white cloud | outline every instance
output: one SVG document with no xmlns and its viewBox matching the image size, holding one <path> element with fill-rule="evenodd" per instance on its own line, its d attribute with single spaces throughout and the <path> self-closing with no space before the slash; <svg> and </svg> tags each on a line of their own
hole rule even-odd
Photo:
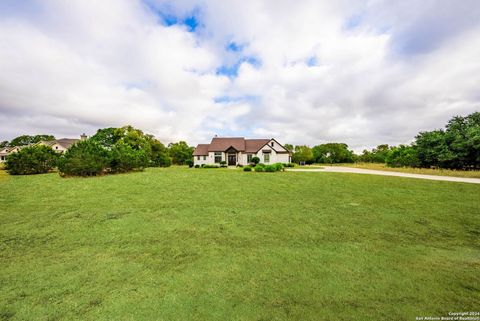
<svg viewBox="0 0 480 321">
<path fill-rule="evenodd" d="M 314 144 L 331 141 L 347 143 L 358 151 L 382 143 L 408 143 L 418 131 L 441 127 L 452 115 L 469 113 L 479 109 L 477 85 L 480 81 L 480 24 L 475 17 L 480 8 L 476 2 L 432 1 L 405 1 L 394 6 L 382 1 L 215 1 L 211 0 L 187 1 L 111 1 L 51 1 L 34 1 L 35 12 L 11 3 L 7 14 L 0 14 L 0 88 L 0 137 L 8 138 L 25 133 L 50 132 L 60 136 L 73 136 L 85 131 L 91 133 L 101 127 L 131 124 L 156 135 L 166 142 L 181 139 L 194 143 L 206 141 L 215 133 L 276 137 L 283 142 Z M 195 14 L 201 26 L 193 33 L 184 25 L 163 26 L 154 8 L 179 18 Z M 223 65 L 233 66 L 239 60 L 238 76 L 229 78 L 215 73 Z M 233 41 L 243 50 L 229 53 L 225 47 Z M 220 103 L 217 97 L 233 97 Z"/>
</svg>

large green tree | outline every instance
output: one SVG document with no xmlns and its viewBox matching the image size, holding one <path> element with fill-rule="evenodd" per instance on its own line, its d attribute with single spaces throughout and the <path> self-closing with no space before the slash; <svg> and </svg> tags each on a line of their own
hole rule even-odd
<svg viewBox="0 0 480 321">
<path fill-rule="evenodd" d="M 44 134 L 42 135 L 33 135 L 35 136 L 27 135 L 22 135 L 15 138 L 10 141 L 9 146 L 21 146 L 38 143 L 38 142 L 43 141 L 48 141 L 55 140 L 55 137 L 52 135 L 48 135 Z"/>
<path fill-rule="evenodd" d="M 188 145 L 185 141 L 180 141 L 176 143 L 171 143 L 168 145 L 169 153 L 170 156 L 173 164 L 182 165 L 184 165 L 188 163 L 188 161 L 192 161 L 194 148 L 189 146 Z"/>
<path fill-rule="evenodd" d="M 380 145 L 376 146 L 378 147 L 372 149 L 371 151 L 365 150 L 363 152 L 358 158 L 357 160 L 361 162 L 378 163 L 385 163 L 387 155 L 388 155 L 390 148 L 388 144 L 384 144 Z"/>
<path fill-rule="evenodd" d="M 341 143 L 329 143 L 318 145 L 312 148 L 313 158 L 315 162 L 320 163 L 350 163 L 354 162 L 355 158 L 353 151 L 349 150 L 347 144 Z"/>
<path fill-rule="evenodd" d="M 142 131 L 131 126 L 126 126 L 119 128 L 108 128 L 100 129 L 90 139 L 96 142 L 111 152 L 111 169 L 114 171 L 125 171 L 129 166 L 135 166 L 132 168 L 142 168 L 146 166 L 170 166 L 171 162 L 168 151 L 163 144 L 151 135 L 146 134 Z"/>
<path fill-rule="evenodd" d="M 292 155 L 292 162 L 300 164 L 301 163 L 305 163 L 309 164 L 314 162 L 312 150 L 309 146 L 305 145 L 299 145 L 295 146 L 294 151 Z"/>
<path fill-rule="evenodd" d="M 436 130 L 428 132 L 422 132 L 417 135 L 414 143 L 421 166 L 425 167 L 436 166 L 444 168 L 461 169 L 476 168 L 480 168 L 480 112 L 476 112 L 464 117 L 457 116 L 452 118 L 447 124 L 445 129 Z"/>
<path fill-rule="evenodd" d="M 418 157 L 417 152 L 415 148 L 411 146 L 401 145 L 390 148 L 385 159 L 386 164 L 391 167 L 418 167 L 420 163 Z"/>
</svg>

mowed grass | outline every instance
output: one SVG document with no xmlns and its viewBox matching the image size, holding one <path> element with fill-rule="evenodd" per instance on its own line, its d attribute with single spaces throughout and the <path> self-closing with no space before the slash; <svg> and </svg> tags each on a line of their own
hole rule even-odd
<svg viewBox="0 0 480 321">
<path fill-rule="evenodd" d="M 379 170 L 397 172 L 419 174 L 425 175 L 446 176 L 458 177 L 471 178 L 480 178 L 480 170 L 472 170 L 468 171 L 464 170 L 437 169 L 423 168 L 399 167 L 389 167 L 385 164 L 377 163 L 346 163 L 344 164 L 331 164 L 331 166 L 341 166 L 357 168 L 375 170 Z"/>
<path fill-rule="evenodd" d="M 252 173 L 226 169 L 149 168 L 146 172 L 91 178 L 61 178 L 56 174 L 0 178 L 0 320 L 378 320 L 414 320 L 416 316 L 440 316 L 452 311 L 477 311 L 480 305 L 480 185 L 353 174 L 291 172 Z"/>
</svg>

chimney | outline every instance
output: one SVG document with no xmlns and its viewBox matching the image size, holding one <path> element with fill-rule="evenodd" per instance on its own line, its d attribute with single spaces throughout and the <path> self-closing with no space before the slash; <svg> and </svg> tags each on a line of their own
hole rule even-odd
<svg viewBox="0 0 480 321">
<path fill-rule="evenodd" d="M 81 136 L 80 134 L 80 139 L 82 140 L 86 140 L 87 138 L 87 136 L 84 132 Z"/>
</svg>

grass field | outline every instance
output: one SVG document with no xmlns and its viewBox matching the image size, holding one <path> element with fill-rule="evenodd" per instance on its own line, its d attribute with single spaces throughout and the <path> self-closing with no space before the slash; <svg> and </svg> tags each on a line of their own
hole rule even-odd
<svg viewBox="0 0 480 321">
<path fill-rule="evenodd" d="M 60 178 L 58 174 L 9 177 L 0 176 L 0 320 L 334 320 L 415 320 L 416 316 L 444 316 L 450 311 L 477 311 L 480 306 L 480 185 L 365 175 L 303 172 L 251 173 L 226 169 L 205 170 L 181 168 L 149 169 L 144 172 L 93 178 Z"/>
<path fill-rule="evenodd" d="M 384 164 L 378 163 L 346 163 L 344 164 L 333 164 L 330 166 L 342 166 L 358 168 L 364 169 L 379 170 L 408 173 L 428 175 L 443 176 L 461 177 L 470 178 L 480 178 L 480 171 L 451 170 L 447 169 L 438 169 L 420 168 L 402 167 L 396 168 L 388 167 Z"/>
</svg>

